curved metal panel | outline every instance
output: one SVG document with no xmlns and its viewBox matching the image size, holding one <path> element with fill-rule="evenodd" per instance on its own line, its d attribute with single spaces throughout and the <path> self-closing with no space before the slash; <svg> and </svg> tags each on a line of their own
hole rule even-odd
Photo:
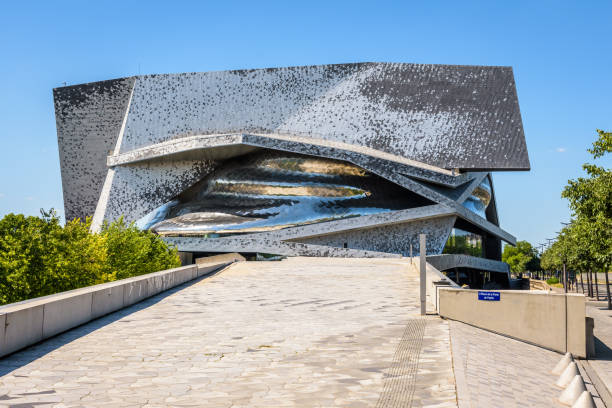
<svg viewBox="0 0 612 408">
<path fill-rule="evenodd" d="M 386 180 L 349 163 L 327 159 L 274 152 L 264 152 L 238 158 L 222 165 L 210 176 L 201 181 L 174 200 L 162 206 L 140 224 L 162 235 L 184 235 L 215 236 L 269 231 L 283 228 L 417 207 L 430 204 L 431 202 Z"/>
<path fill-rule="evenodd" d="M 486 210 L 491 201 L 492 197 L 492 191 L 490 182 L 488 177 L 484 177 L 481 183 L 473 190 L 468 198 L 463 203 L 464 207 L 465 207 L 473 212 L 486 219 Z"/>
</svg>

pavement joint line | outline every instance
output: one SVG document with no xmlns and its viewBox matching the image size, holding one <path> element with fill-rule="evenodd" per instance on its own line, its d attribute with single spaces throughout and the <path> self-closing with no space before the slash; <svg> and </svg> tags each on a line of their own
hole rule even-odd
<svg viewBox="0 0 612 408">
<path fill-rule="evenodd" d="M 451 361 L 451 368 L 454 380 L 455 393 L 455 397 L 456 407 L 460 408 L 458 386 L 458 381 L 463 381 L 463 375 L 458 377 L 456 370 L 456 357 L 453 351 L 452 342 L 452 336 L 451 331 L 450 322 L 440 317 L 440 319 L 444 321 L 448 326 L 448 337 L 449 349 Z M 463 374 L 466 373 L 464 369 Z"/>
</svg>

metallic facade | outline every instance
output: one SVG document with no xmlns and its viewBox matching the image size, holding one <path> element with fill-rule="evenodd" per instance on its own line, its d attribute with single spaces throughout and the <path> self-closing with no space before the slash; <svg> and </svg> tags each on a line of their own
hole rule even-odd
<svg viewBox="0 0 612 408">
<path fill-rule="evenodd" d="M 499 259 L 500 239 L 512 243 L 515 237 L 500 229 L 490 171 L 530 169 L 512 68 L 388 63 L 347 64 L 199 73 L 139 76 L 54 89 L 54 95 L 66 218 L 93 216 L 94 227 L 122 216 L 165 236 L 181 250 L 199 252 L 260 252 L 288 255 L 365 256 L 396 256 L 418 250 L 418 232 L 428 232 L 428 254 L 441 254 L 453 226 L 481 236 L 484 258 Z"/>
<path fill-rule="evenodd" d="M 386 180 L 349 163 L 322 158 L 267 151 L 262 153 L 249 154 L 226 162 L 208 176 L 170 202 L 165 204 L 146 217 L 147 222 L 142 226 L 164 236 L 221 236 L 260 232 L 421 206 L 429 201 Z"/>
</svg>

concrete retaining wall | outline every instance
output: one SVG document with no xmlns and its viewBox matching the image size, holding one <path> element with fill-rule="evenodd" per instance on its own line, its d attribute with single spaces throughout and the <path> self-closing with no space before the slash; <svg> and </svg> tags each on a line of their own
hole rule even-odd
<svg viewBox="0 0 612 408">
<path fill-rule="evenodd" d="M 494 291 L 500 293 L 500 301 L 478 300 L 478 290 L 454 289 L 440 288 L 439 293 L 439 316 L 464 322 L 468 324 L 505 335 L 559 352 L 570 352 L 575 356 L 585 358 L 587 354 L 585 297 L 580 294 L 555 294 L 543 292 L 525 291 Z"/>
<path fill-rule="evenodd" d="M 550 291 L 552 290 L 550 286 L 545 282 L 547 281 L 541 280 L 529 279 L 529 289 L 534 290 L 541 290 Z"/>
<path fill-rule="evenodd" d="M 452 288 L 459 288 L 460 286 L 446 276 L 431 264 L 427 261 L 426 266 L 426 292 L 428 302 L 434 306 L 437 312 L 439 309 L 439 290 L 445 288 L 451 287 Z M 415 256 L 412 261 L 419 274 L 418 266 L 419 258 Z"/>
<path fill-rule="evenodd" d="M 233 259 L 223 259 L 197 265 L 191 265 L 98 285 L 78 289 L 7 305 L 0 307 L 0 357 L 11 353 L 112 312 L 116 311 L 186 282 L 208 274 L 232 263 Z"/>
</svg>

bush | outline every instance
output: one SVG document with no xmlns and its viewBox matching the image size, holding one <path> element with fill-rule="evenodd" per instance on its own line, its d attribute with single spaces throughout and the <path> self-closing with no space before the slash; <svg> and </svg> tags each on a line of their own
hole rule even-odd
<svg viewBox="0 0 612 408">
<path fill-rule="evenodd" d="M 114 222 L 103 226 L 101 234 L 105 239 L 108 257 L 108 266 L 116 275 L 116 279 L 122 279 L 179 266 L 178 253 L 175 248 L 170 248 L 163 242 L 159 236 L 147 231 L 141 231 L 132 223 L 127 225 L 122 218 Z"/>
<path fill-rule="evenodd" d="M 58 215 L 52 210 L 46 212 L 41 210 L 42 217 L 25 216 L 20 214 L 9 214 L 0 220 L 0 304 L 11 303 L 27 299 L 143 274 L 179 266 L 180 262 L 176 248 L 170 248 L 156 235 L 148 231 L 140 231 L 132 224 L 126 224 L 122 219 L 105 225 L 101 233 L 95 234 L 90 232 L 91 220 L 72 220 L 62 227 Z"/>
<path fill-rule="evenodd" d="M 546 280 L 546 283 L 550 285 L 558 284 L 559 283 L 559 279 L 555 277 L 553 277 Z"/>
</svg>

